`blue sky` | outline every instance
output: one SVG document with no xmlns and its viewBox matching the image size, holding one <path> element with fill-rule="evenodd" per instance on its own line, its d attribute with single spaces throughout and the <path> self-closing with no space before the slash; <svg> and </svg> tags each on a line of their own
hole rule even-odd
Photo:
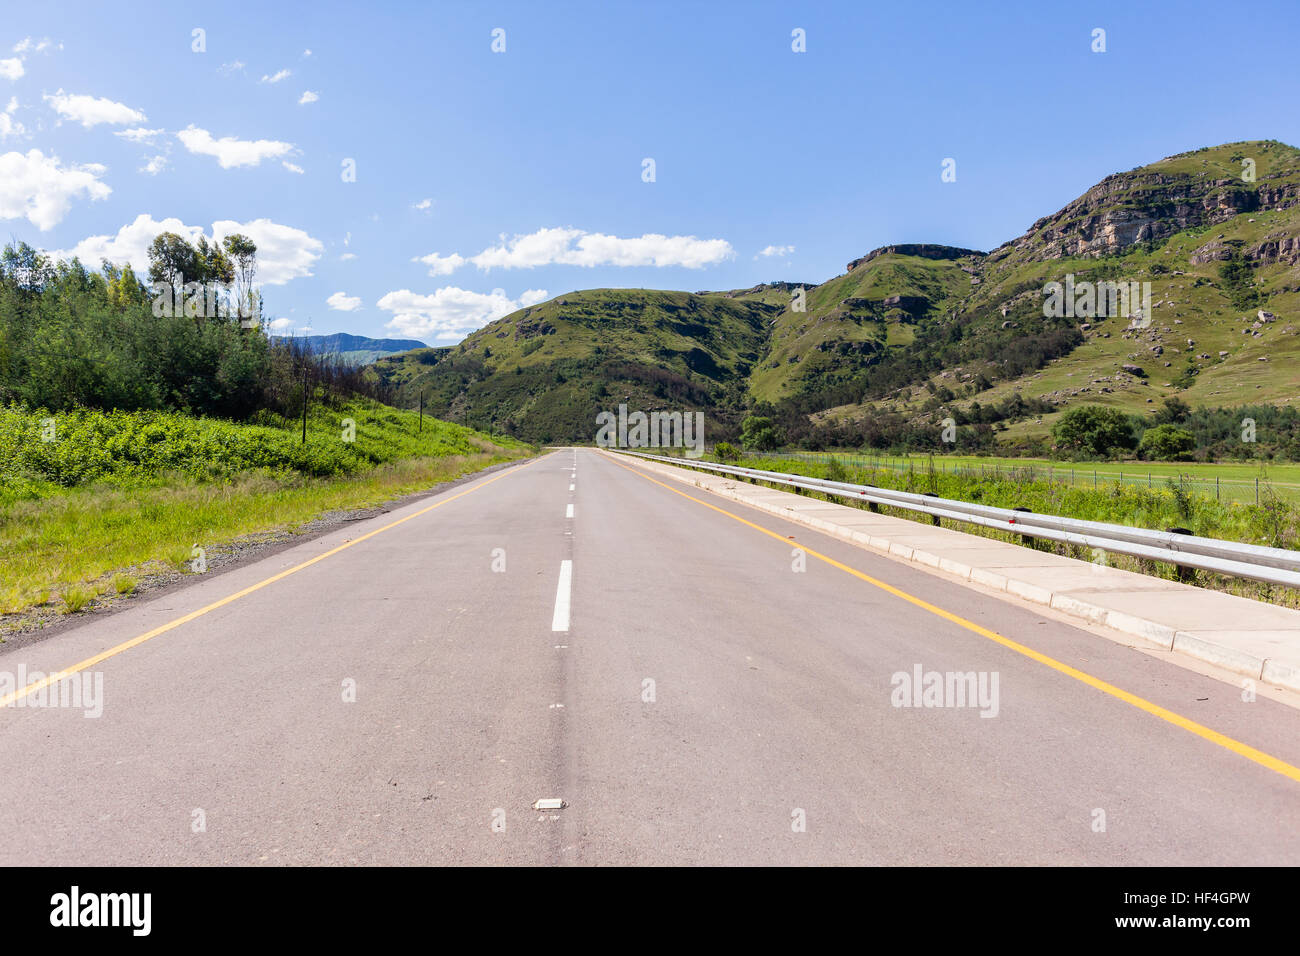
<svg viewBox="0 0 1300 956">
<path fill-rule="evenodd" d="M 1294 3 L 882 4 L 861 3 L 459 2 L 434 3 L 236 3 L 30 4 L 8 10 L 0 34 L 0 223 L 6 235 L 54 252 L 143 263 L 143 247 L 156 231 L 248 232 L 260 244 L 266 311 L 280 331 L 346 332 L 447 344 L 520 305 L 593 286 L 725 290 L 780 279 L 817 283 L 843 271 L 847 262 L 884 243 L 926 241 L 986 249 L 1012 238 L 1107 175 L 1202 145 L 1265 137 L 1300 144 L 1293 78 L 1298 16 Z M 1105 29 L 1106 53 L 1092 53 L 1093 29 Z M 955 159 L 956 181 L 940 180 L 945 158 Z M 807 52 L 792 51 L 793 30 L 805 31 Z M 504 30 L 505 52 L 491 49 L 496 29 Z M 646 158 L 655 160 L 653 183 L 643 179 Z M 204 52 L 193 52 L 195 28 L 202 28 Z M 355 182 L 342 177 L 347 160 L 355 161 Z"/>
</svg>

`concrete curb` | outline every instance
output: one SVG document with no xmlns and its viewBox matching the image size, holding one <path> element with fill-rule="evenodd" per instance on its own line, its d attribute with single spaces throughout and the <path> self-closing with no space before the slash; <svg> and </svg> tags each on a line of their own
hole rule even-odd
<svg viewBox="0 0 1300 956">
<path fill-rule="evenodd" d="M 719 496 L 755 508 L 893 558 L 915 564 L 967 581 L 1050 607 L 1066 615 L 1140 639 L 1177 654 L 1211 664 L 1231 672 L 1300 693 L 1300 611 L 1297 615 L 1297 643 L 1293 659 L 1264 658 L 1201 635 L 1190 634 L 1162 621 L 1133 614 L 1048 588 L 1038 583 L 1018 579 L 995 568 L 977 567 L 899 542 L 840 525 L 836 522 L 803 514 L 790 507 L 780 507 L 722 486 L 726 481 L 739 486 L 739 481 L 639 459 L 621 459 Z M 783 490 L 760 485 L 755 487 L 805 501 L 813 500 Z M 1205 591 L 1191 585 L 1176 585 L 1194 593 Z M 1076 561 L 1081 570 L 1093 568 L 1088 562 Z M 1248 598 L 1234 598 L 1249 604 L 1258 603 Z M 830 501 L 818 503 L 847 508 Z M 1019 549 L 1019 545 L 1005 544 L 1007 548 Z M 998 543 L 981 537 L 980 542 Z"/>
</svg>

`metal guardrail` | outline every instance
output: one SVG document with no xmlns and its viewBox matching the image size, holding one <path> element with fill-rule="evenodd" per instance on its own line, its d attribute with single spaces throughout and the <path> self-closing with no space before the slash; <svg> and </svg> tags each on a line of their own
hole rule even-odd
<svg viewBox="0 0 1300 956">
<path fill-rule="evenodd" d="M 802 476 L 617 449 L 619 453 L 679 466 L 758 480 L 909 510 L 1029 537 L 1045 539 L 1279 585 L 1300 588 L 1300 552 L 1210 538 L 1172 531 L 1158 531 L 939 498 L 934 496 Z"/>
</svg>

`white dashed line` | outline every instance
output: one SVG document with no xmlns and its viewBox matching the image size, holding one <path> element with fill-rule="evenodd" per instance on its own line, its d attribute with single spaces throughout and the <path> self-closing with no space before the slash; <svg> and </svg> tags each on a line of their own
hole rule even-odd
<svg viewBox="0 0 1300 956">
<path fill-rule="evenodd" d="M 560 572 L 556 595 L 552 627 L 552 632 L 565 632 L 569 631 L 572 569 L 572 560 L 564 560 L 561 564 Z"/>
<path fill-rule="evenodd" d="M 574 505 L 571 503 L 566 506 L 566 511 L 565 518 L 574 518 Z"/>
</svg>

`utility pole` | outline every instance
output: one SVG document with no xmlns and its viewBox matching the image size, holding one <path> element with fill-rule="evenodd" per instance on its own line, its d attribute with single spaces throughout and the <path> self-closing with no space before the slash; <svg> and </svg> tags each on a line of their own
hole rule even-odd
<svg viewBox="0 0 1300 956">
<path fill-rule="evenodd" d="M 305 445 L 307 433 L 308 392 L 308 368 L 304 363 L 303 376 L 303 402 L 302 425 L 302 444 Z"/>
</svg>

